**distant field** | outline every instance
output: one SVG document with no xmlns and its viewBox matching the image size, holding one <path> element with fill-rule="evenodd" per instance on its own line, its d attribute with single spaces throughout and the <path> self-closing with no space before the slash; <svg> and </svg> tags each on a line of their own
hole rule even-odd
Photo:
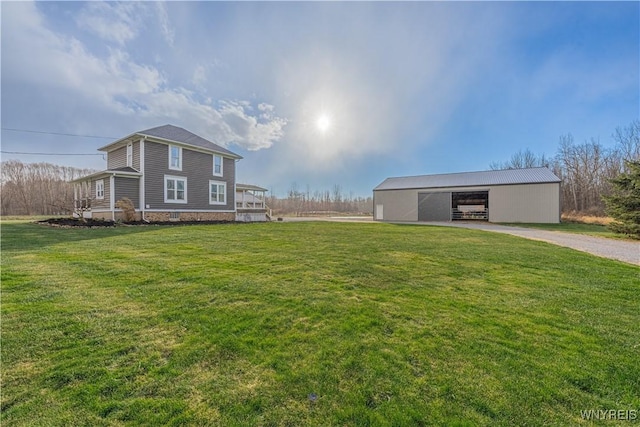
<svg viewBox="0 0 640 427">
<path fill-rule="evenodd" d="M 587 410 L 640 410 L 640 309 L 637 267 L 538 242 L 495 233 L 443 227 L 313 222 L 93 229 L 56 229 L 34 224 L 11 222 L 2 224 L 2 387 L 0 423 L 7 426 L 134 425 L 306 426 L 513 425 L 592 425 L 580 415 Z"/>
</svg>

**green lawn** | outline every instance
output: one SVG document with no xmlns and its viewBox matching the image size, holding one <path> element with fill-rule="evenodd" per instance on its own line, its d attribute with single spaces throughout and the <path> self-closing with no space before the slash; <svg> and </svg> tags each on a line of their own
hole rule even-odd
<svg viewBox="0 0 640 427">
<path fill-rule="evenodd" d="M 2 426 L 136 425 L 305 426 L 515 425 L 592 425 L 580 417 L 582 409 L 640 410 L 640 289 L 638 268 L 559 247 L 496 233 L 441 227 L 316 222 L 93 229 L 57 229 L 28 223 L 2 223 Z"/>
<path fill-rule="evenodd" d="M 504 223 L 501 225 L 506 225 L 518 227 L 533 228 L 551 231 L 556 231 L 589 235 L 597 237 L 601 237 L 621 239 L 630 239 L 629 237 L 622 234 L 615 233 L 603 225 L 595 224 L 578 223 L 570 222 L 564 222 L 557 224 L 547 224 L 525 223 Z"/>
</svg>

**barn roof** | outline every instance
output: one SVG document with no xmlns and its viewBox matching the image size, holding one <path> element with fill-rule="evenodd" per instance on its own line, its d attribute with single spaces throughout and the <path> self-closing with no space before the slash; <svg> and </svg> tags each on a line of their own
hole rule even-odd
<svg viewBox="0 0 640 427">
<path fill-rule="evenodd" d="M 559 183 L 561 180 L 552 171 L 545 167 L 538 168 L 512 169 L 456 173 L 387 178 L 373 190 L 419 189 L 426 188 L 462 187 L 520 184 Z"/>
</svg>

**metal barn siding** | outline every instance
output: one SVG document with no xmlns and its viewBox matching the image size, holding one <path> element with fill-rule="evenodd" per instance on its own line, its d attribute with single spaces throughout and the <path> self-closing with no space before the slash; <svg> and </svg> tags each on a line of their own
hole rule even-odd
<svg viewBox="0 0 640 427">
<path fill-rule="evenodd" d="M 451 204 L 451 192 L 418 192 L 418 221 L 450 221 L 452 209 Z"/>
<path fill-rule="evenodd" d="M 374 206 L 377 210 L 379 204 L 383 206 L 383 221 L 408 221 L 413 222 L 418 221 L 417 198 L 417 190 L 395 190 L 393 191 L 378 191 L 374 192 Z M 377 212 L 374 212 L 374 217 L 377 218 Z"/>
<path fill-rule="evenodd" d="M 432 193 L 488 192 L 488 199 L 485 203 L 488 208 L 488 220 L 492 222 L 553 223 L 560 223 L 560 179 L 547 168 L 529 168 L 531 169 L 491 171 L 389 178 L 374 188 L 374 216 L 375 220 L 406 222 L 441 220 L 450 221 L 451 216 L 436 214 L 432 210 L 444 210 L 444 202 L 438 200 L 433 207 L 428 205 L 434 201 L 428 201 L 418 194 Z M 450 201 L 449 209 L 453 208 Z"/>
<path fill-rule="evenodd" d="M 560 183 L 548 183 L 546 184 L 530 184 L 495 186 L 489 191 L 489 222 L 551 223 L 560 223 Z"/>
</svg>

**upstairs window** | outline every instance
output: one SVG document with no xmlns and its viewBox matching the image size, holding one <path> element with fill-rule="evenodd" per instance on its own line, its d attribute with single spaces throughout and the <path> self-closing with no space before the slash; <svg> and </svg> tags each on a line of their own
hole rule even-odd
<svg viewBox="0 0 640 427">
<path fill-rule="evenodd" d="M 96 184 L 96 190 L 95 195 L 96 193 L 96 199 L 104 199 L 104 180 L 97 180 L 95 186 Z"/>
<path fill-rule="evenodd" d="M 213 175 L 218 176 L 222 176 L 223 174 L 223 160 L 222 156 L 217 155 L 213 155 Z"/>
<path fill-rule="evenodd" d="M 214 181 L 210 181 L 210 204 L 226 204 L 226 183 L 222 182 Z"/>
<path fill-rule="evenodd" d="M 169 145 L 169 169 L 176 170 L 182 170 L 182 148 L 178 146 Z"/>
<path fill-rule="evenodd" d="M 128 167 L 132 167 L 133 165 L 133 147 L 131 143 L 129 143 L 126 148 L 126 166 Z"/>
<path fill-rule="evenodd" d="M 187 178 L 182 177 L 165 176 L 165 191 L 164 198 L 165 203 L 187 203 Z"/>
</svg>

